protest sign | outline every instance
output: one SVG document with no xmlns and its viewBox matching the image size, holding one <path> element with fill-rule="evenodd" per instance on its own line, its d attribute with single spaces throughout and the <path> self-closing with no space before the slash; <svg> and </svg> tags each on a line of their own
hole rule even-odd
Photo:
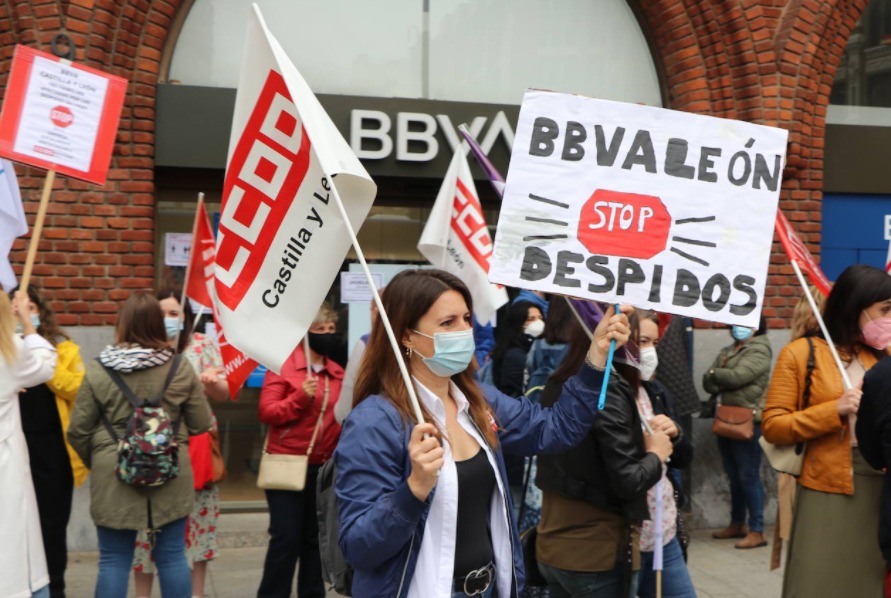
<svg viewBox="0 0 891 598">
<path fill-rule="evenodd" d="M 227 341 L 247 355 L 277 373 L 305 335 L 341 266 L 351 243 L 346 221 L 358 229 L 375 199 L 376 187 L 293 64 L 267 28 L 255 3 L 251 12 L 235 106 L 217 241 L 215 272 L 216 306 Z M 343 201 L 346 217 L 342 216 L 335 193 Z"/>
<path fill-rule="evenodd" d="M 105 183 L 127 84 L 127 80 L 18 44 L 14 54 L 11 72 L 0 117 L 0 154 L 11 159 L 100 185 Z"/>
<path fill-rule="evenodd" d="M 764 293 L 788 132 L 765 126 L 650 107 L 549 92 L 529 90 L 523 99 L 488 278 L 493 282 L 560 294 L 631 303 L 635 306 L 731 324 L 757 327 Z"/>
</svg>

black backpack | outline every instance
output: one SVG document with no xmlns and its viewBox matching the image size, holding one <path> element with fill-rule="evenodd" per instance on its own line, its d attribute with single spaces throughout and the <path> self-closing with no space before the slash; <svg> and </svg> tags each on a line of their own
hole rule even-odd
<svg viewBox="0 0 891 598">
<path fill-rule="evenodd" d="M 351 590 L 354 569 L 347 563 L 339 545 L 339 519 L 336 502 L 335 487 L 337 471 L 333 457 L 323 465 L 319 472 L 317 480 L 317 510 L 319 533 L 319 547 L 323 574 L 323 578 L 340 594 L 346 596 L 352 596 Z"/>
</svg>

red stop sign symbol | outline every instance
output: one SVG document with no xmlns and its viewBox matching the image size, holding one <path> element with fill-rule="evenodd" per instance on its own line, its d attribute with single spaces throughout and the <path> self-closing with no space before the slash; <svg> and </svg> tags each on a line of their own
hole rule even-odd
<svg viewBox="0 0 891 598">
<path fill-rule="evenodd" d="M 50 114 L 50 118 L 54 125 L 64 128 L 70 126 L 73 122 L 73 112 L 66 106 L 59 105 L 51 109 Z"/>
<path fill-rule="evenodd" d="M 665 249 L 671 224 L 671 216 L 659 198 L 653 196 L 597 189 L 585 203 L 581 210 L 578 233 L 579 241 L 593 254 L 649 259 Z"/>
</svg>

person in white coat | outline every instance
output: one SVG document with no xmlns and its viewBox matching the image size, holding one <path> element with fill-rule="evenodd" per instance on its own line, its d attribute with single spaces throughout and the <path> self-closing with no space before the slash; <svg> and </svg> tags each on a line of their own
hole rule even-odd
<svg viewBox="0 0 891 598">
<path fill-rule="evenodd" d="M 20 420 L 19 390 L 46 382 L 53 377 L 57 359 L 56 352 L 50 343 L 37 334 L 31 322 L 27 295 L 19 291 L 11 304 L 5 293 L 0 293 L 0 536 L 3 540 L 0 544 L 0 598 L 43 598 L 49 596 L 49 579 L 40 527 L 38 510 L 31 476 L 28 451 Z M 16 332 L 16 319 L 21 328 L 21 337 Z"/>
</svg>

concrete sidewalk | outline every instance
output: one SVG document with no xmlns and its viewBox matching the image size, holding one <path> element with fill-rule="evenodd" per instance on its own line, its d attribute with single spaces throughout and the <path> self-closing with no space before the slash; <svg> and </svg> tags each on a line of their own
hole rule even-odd
<svg viewBox="0 0 891 598">
<path fill-rule="evenodd" d="M 771 547 L 739 551 L 733 547 L 734 540 L 717 541 L 710 538 L 711 530 L 698 530 L 693 533 L 689 557 L 689 567 L 699 598 L 771 598 L 780 596 L 782 581 L 782 570 L 768 571 Z M 215 598 L 249 598 L 256 595 L 262 571 L 265 547 L 222 548 L 220 557 L 210 563 L 206 595 Z M 94 552 L 70 553 L 67 580 L 69 598 L 88 598 L 92 596 L 97 572 L 98 553 Z M 153 596 L 161 596 L 156 583 Z M 771 538 L 773 529 L 768 529 L 766 535 Z M 329 598 L 339 596 L 331 591 Z"/>
</svg>

